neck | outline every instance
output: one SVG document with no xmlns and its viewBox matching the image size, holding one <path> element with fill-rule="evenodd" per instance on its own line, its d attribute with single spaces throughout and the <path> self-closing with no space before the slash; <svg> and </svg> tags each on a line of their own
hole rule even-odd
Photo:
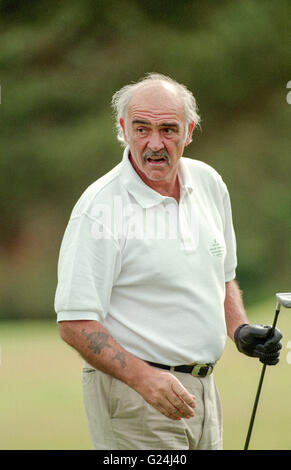
<svg viewBox="0 0 291 470">
<path fill-rule="evenodd" d="M 171 181 L 164 180 L 156 181 L 147 178 L 145 174 L 140 171 L 133 160 L 131 156 L 129 156 L 129 161 L 130 159 L 131 164 L 136 172 L 140 177 L 145 184 L 162 195 L 175 198 L 179 204 L 180 192 L 180 186 L 178 176 L 178 170 L 176 169 L 175 173 L 176 174 L 172 175 Z"/>
</svg>

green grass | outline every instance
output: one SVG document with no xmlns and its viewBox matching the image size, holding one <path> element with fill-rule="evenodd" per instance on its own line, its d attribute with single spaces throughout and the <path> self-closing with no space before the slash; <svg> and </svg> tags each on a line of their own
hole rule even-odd
<svg viewBox="0 0 291 470">
<path fill-rule="evenodd" d="M 290 312 L 282 307 L 277 325 L 283 334 L 281 355 L 279 365 L 267 367 L 262 388 L 253 429 L 249 446 L 249 450 L 291 450 L 291 435 L 290 431 L 291 421 L 291 398 L 290 394 L 291 372 L 291 364 L 287 361 L 290 350 L 291 330 L 291 317 Z M 224 414 L 224 450 L 243 449 L 260 377 L 262 366 L 258 359 L 251 358 L 239 353 L 233 343 L 228 339 L 225 351 L 216 368 L 215 375 L 223 406 Z M 275 311 L 275 298 L 248 309 L 249 320 L 253 323 L 259 323 L 272 324 Z"/>
<path fill-rule="evenodd" d="M 82 398 L 80 374 L 82 363 L 80 356 L 59 339 L 57 326 L 54 322 L 36 321 L 0 322 L 1 363 L 0 367 L 1 387 L 0 414 L 1 418 L 0 435 L 0 449 L 92 449 L 88 432 Z M 277 325 L 284 334 L 280 363 L 276 366 L 267 368 L 249 449 L 291 449 L 290 425 L 291 421 L 291 407 L 290 384 L 291 365 L 287 362 L 288 343 L 291 339 L 291 317 L 288 311 L 282 308 Z M 228 340 L 224 355 L 216 366 L 215 375 L 224 409 L 224 448 L 227 450 L 243 448 L 262 366 L 258 360 L 246 357 L 238 352 L 232 342 Z M 272 323 L 275 305 L 275 299 L 256 306 L 248 311 L 251 321 L 255 323 Z"/>
<path fill-rule="evenodd" d="M 1 362 L 0 370 L 1 376 L 1 387 L 0 414 L 1 418 L 0 435 L 0 449 L 90 449 L 91 445 L 86 423 L 82 399 L 80 375 L 82 360 L 78 354 L 59 339 L 57 324 L 53 322 L 15 321 L 0 324 Z"/>
</svg>

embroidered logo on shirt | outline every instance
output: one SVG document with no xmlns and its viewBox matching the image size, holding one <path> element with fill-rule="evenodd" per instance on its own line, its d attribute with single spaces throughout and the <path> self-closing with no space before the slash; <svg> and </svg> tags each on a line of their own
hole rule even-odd
<svg viewBox="0 0 291 470">
<path fill-rule="evenodd" d="M 216 257 L 221 257 L 224 253 L 224 249 L 223 245 L 222 245 L 215 239 L 214 239 L 211 246 L 209 250 L 212 255 Z"/>
</svg>

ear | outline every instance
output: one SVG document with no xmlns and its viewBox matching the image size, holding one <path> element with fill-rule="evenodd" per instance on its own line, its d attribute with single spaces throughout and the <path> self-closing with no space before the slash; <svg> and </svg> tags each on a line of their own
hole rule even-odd
<svg viewBox="0 0 291 470">
<path fill-rule="evenodd" d="M 119 122 L 123 132 L 123 136 L 126 143 L 128 143 L 127 137 L 126 135 L 125 122 L 123 118 L 120 118 Z"/>
<path fill-rule="evenodd" d="M 186 146 L 190 144 L 192 140 L 192 135 L 194 130 L 195 124 L 193 120 L 189 125 L 188 127 L 188 131 L 186 140 L 185 145 Z"/>
</svg>

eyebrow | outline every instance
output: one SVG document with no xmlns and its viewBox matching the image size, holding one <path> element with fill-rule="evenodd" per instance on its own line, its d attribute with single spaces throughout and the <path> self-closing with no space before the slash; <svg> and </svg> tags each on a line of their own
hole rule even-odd
<svg viewBox="0 0 291 470">
<path fill-rule="evenodd" d="M 164 122 L 159 125 L 159 127 L 168 127 L 179 128 L 179 125 L 177 123 L 169 122 Z M 132 121 L 132 124 L 139 124 L 150 125 L 152 124 L 148 121 L 136 119 Z"/>
</svg>

